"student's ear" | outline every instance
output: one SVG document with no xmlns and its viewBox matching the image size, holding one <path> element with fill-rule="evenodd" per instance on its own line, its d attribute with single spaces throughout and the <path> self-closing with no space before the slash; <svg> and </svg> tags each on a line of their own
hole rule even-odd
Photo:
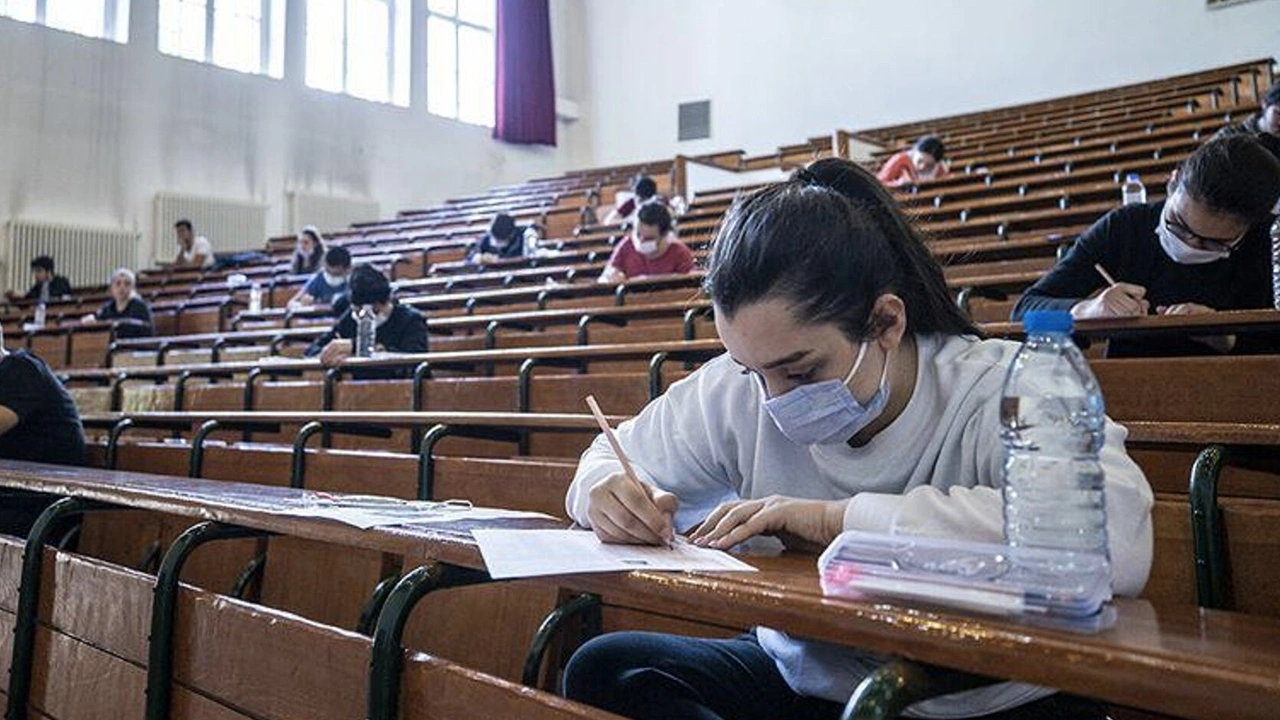
<svg viewBox="0 0 1280 720">
<path fill-rule="evenodd" d="M 907 318 L 905 304 L 900 297 L 892 293 L 885 293 L 878 297 L 873 307 L 871 315 L 871 330 L 870 337 L 885 350 L 891 352 L 897 349 L 906 333 L 907 327 Z"/>
</svg>

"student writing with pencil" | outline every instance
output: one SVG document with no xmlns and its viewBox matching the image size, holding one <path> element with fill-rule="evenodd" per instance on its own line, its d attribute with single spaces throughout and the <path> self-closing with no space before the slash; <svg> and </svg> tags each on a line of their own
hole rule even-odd
<svg viewBox="0 0 1280 720">
<path fill-rule="evenodd" d="M 1149 314 L 1189 315 L 1225 310 L 1261 309 L 1273 307 L 1269 229 L 1280 192 L 1280 141 L 1270 136 L 1239 136 L 1208 142 L 1186 159 L 1171 181 L 1167 198 L 1161 202 L 1125 206 L 1111 212 L 1080 236 L 1071 252 L 1023 295 L 1012 314 L 1015 321 L 1030 309 L 1068 309 L 1077 319 L 1131 317 Z M 1108 357 L 1141 356 L 1267 353 L 1280 351 L 1280 338 L 1267 333 L 1238 336 L 1185 337 L 1119 337 L 1109 340 Z"/>
<path fill-rule="evenodd" d="M 721 224 L 705 280 L 725 352 L 679 382 L 616 431 L 617 452 L 604 434 L 584 453 L 566 499 L 568 514 L 604 541 L 661 545 L 681 533 L 697 546 L 729 549 L 750 540 L 806 551 L 820 550 L 846 529 L 994 541 L 1002 540 L 1000 389 L 1017 344 L 982 338 L 951 298 L 941 269 L 886 189 L 869 172 L 846 160 L 826 159 L 735 204 Z M 737 638 L 715 639 L 629 631 L 598 636 L 573 654 L 563 681 L 568 697 L 637 719 L 761 720 L 777 718 L 837 718 L 851 691 L 885 659 L 875 654 L 758 628 Z M 1117 594 L 1136 594 L 1144 585 L 1152 554 L 1151 487 L 1124 450 L 1124 429 L 1108 421 L 1102 452 L 1110 548 Z M 1101 720 L 1106 712 L 1094 702 L 1023 684 L 1002 683 L 912 706 L 925 717 L 977 717 L 1000 711 L 1002 720 L 1055 717 Z"/>
</svg>

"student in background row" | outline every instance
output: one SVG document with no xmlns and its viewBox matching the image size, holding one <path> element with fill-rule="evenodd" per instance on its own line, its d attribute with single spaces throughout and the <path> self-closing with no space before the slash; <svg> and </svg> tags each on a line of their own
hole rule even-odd
<svg viewBox="0 0 1280 720">
<path fill-rule="evenodd" d="M 391 296 L 391 286 L 386 276 L 372 265 L 362 264 L 352 271 L 350 279 L 349 306 L 330 331 L 311 344 L 304 353 L 308 358 L 317 356 L 326 367 L 337 365 L 354 353 L 353 340 L 356 334 L 355 310 L 364 305 L 371 305 L 376 315 L 375 349 L 381 352 L 400 353 L 422 353 L 428 351 L 428 338 L 426 318 L 420 311 L 398 304 Z"/>
<path fill-rule="evenodd" d="M 667 200 L 658 193 L 657 184 L 653 179 L 647 176 L 637 176 L 633 181 L 631 190 L 619 192 L 615 202 L 615 206 L 605 219 L 604 224 L 630 224 L 635 217 L 641 207 L 651 202 L 655 202 L 665 205 Z"/>
<path fill-rule="evenodd" d="M 1028 310 L 1047 309 L 1069 310 L 1076 319 L 1130 317 L 1150 314 L 1189 315 L 1225 310 L 1262 309 L 1273 307 L 1269 230 L 1280 191 L 1280 139 L 1266 135 L 1237 135 L 1208 141 L 1184 161 L 1169 184 L 1167 199 L 1156 203 L 1127 205 L 1110 212 L 1081 235 L 1070 252 L 1022 296 L 1011 317 L 1017 321 Z M 1280 338 L 1266 334 L 1185 338 L 1112 338 L 1107 353 L 1110 357 L 1280 352 Z M 1112 286 L 1094 267 L 1099 266 L 1118 282 Z"/>
<path fill-rule="evenodd" d="M 994 542 L 1003 541 L 1000 394 L 1018 344 L 985 339 L 952 300 L 941 268 L 876 177 L 847 160 L 827 159 L 734 205 L 718 232 L 705 284 L 726 351 L 674 385 L 616 431 L 642 482 L 631 481 L 602 437 L 583 454 L 566 499 L 567 515 L 606 542 L 660 545 L 684 532 L 694 544 L 726 550 L 748 540 L 812 551 L 826 546 L 844 529 Z M 881 654 L 805 639 L 760 626 L 735 638 L 714 639 L 648 632 L 602 634 L 576 650 L 564 673 L 565 696 L 635 719 L 764 720 L 770 718 L 837 718 L 855 686 L 889 658 Z M 1101 458 L 1114 589 L 1118 595 L 1135 596 L 1144 586 L 1152 558 L 1151 489 L 1138 466 L 1124 452 L 1125 429 L 1107 421 Z M 908 712 L 912 717 L 969 718 L 1104 720 L 1106 713 L 1099 703 L 1020 683 L 1001 683 L 917 703 Z"/>
<path fill-rule="evenodd" d="M 617 283 L 643 276 L 688 273 L 695 269 L 696 261 L 690 249 L 676 237 L 673 227 L 673 219 L 668 209 L 660 203 L 650 203 L 640 207 L 634 228 L 614 250 L 606 267 L 598 279 L 600 283 Z"/>
<path fill-rule="evenodd" d="M 342 247 L 328 248 L 324 255 L 324 268 L 312 276 L 289 302 L 290 305 L 309 306 L 315 304 L 332 304 L 337 297 L 347 293 L 352 263 L 349 251 Z"/>
<path fill-rule="evenodd" d="M 599 225 L 599 219 L 598 212 L 601 201 L 601 197 L 598 189 L 592 188 L 586 193 L 586 203 L 581 210 L 578 224 L 582 227 L 589 227 Z"/>
<path fill-rule="evenodd" d="M 46 255 L 35 257 L 31 262 L 30 267 L 34 283 L 23 298 L 27 300 L 41 302 L 48 302 L 72 295 L 72 289 L 68 279 L 55 273 L 55 264 L 53 258 Z"/>
<path fill-rule="evenodd" d="M 116 331 L 116 338 L 150 337 L 153 333 L 153 324 L 151 308 L 136 292 L 136 277 L 132 270 L 125 268 L 118 268 L 111 276 L 109 292 L 111 296 L 99 310 L 82 318 L 82 322 L 131 320 L 136 322 L 118 324 Z"/>
<path fill-rule="evenodd" d="M 877 176 L 886 186 L 893 187 L 943 178 L 950 173 L 944 162 L 946 153 L 944 144 L 936 136 L 926 136 L 919 139 L 912 148 L 895 153 L 883 165 Z"/>
<path fill-rule="evenodd" d="M 323 237 L 317 228 L 313 226 L 306 226 L 298 233 L 293 254 L 292 255 L 290 272 L 295 275 L 316 273 L 325 255 L 326 249 Z"/>
<path fill-rule="evenodd" d="M 209 240 L 204 235 L 195 235 L 192 222 L 186 219 L 180 219 L 174 225 L 179 246 L 179 250 L 173 264 L 177 268 L 210 268 L 215 264 L 216 260 Z"/>
<path fill-rule="evenodd" d="M 1214 139 L 1236 135 L 1249 135 L 1263 133 L 1280 138 L 1280 80 L 1266 92 L 1260 105 L 1259 113 L 1239 123 L 1225 126 L 1215 134 Z"/>
<path fill-rule="evenodd" d="M 524 234 L 530 227 L 520 227 L 510 215 L 500 212 L 492 220 L 487 232 L 475 242 L 469 251 L 466 261 L 471 264 L 483 265 L 492 263 L 500 259 L 521 257 L 524 253 Z"/>
</svg>

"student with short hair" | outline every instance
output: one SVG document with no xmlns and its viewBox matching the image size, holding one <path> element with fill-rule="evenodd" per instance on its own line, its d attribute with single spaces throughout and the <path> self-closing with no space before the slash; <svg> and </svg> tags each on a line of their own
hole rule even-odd
<svg viewBox="0 0 1280 720">
<path fill-rule="evenodd" d="M 132 270 L 121 267 L 113 272 L 110 281 L 110 297 L 99 310 L 82 318 L 83 322 L 128 320 L 132 322 L 118 323 L 114 334 L 118 338 L 150 337 L 153 332 L 153 321 L 150 306 L 136 293 L 136 277 Z"/>
<path fill-rule="evenodd" d="M 1276 81 L 1263 96 L 1258 113 L 1241 122 L 1225 126 L 1214 135 L 1213 140 L 1237 135 L 1246 135 L 1267 134 L 1280 139 L 1280 81 Z"/>
<path fill-rule="evenodd" d="M 475 241 L 468 254 L 466 261 L 472 264 L 489 264 L 501 259 L 521 257 L 524 253 L 524 234 L 527 228 L 519 226 L 513 217 L 505 213 L 498 213 L 491 221 L 488 231 Z"/>
<path fill-rule="evenodd" d="M 372 305 L 376 318 L 375 350 L 392 353 L 422 353 L 428 351 L 428 335 L 425 315 L 415 309 L 403 306 L 392 299 L 390 282 L 382 272 L 369 264 L 361 264 L 353 270 L 350 277 L 349 306 L 330 331 L 312 343 L 305 352 L 306 357 L 318 357 L 327 368 L 337 365 L 354 353 L 353 343 L 356 333 L 355 312 L 363 305 Z"/>
<path fill-rule="evenodd" d="M 935 136 L 929 135 L 921 138 L 909 149 L 898 152 L 891 156 L 882 167 L 877 176 L 886 186 L 892 187 L 923 182 L 942 178 L 949 174 L 949 169 L 944 162 L 946 153 L 945 147 L 941 140 Z"/>
<path fill-rule="evenodd" d="M 318 271 L 326 252 L 326 248 L 323 236 L 315 226 L 307 225 L 297 235 L 294 251 L 291 257 L 291 263 L 290 272 L 295 275 L 314 273 Z"/>
<path fill-rule="evenodd" d="M 5 350 L 3 333 L 0 329 L 0 458 L 54 464 L 80 466 L 86 463 L 86 448 L 82 424 L 74 401 L 66 389 L 43 360 L 21 348 L 12 352 Z M 5 499 L 0 505 L 0 533 L 25 536 L 38 514 L 54 500 L 44 496 L 19 496 Z"/>
<path fill-rule="evenodd" d="M 1011 316 L 1016 322 L 1030 309 L 1068 309 L 1076 319 L 1143 316 L 1152 313 L 1174 315 L 1209 313 L 1218 310 L 1264 309 L 1273 307 L 1270 230 L 1280 190 L 1280 139 L 1262 135 L 1238 135 L 1209 141 L 1186 159 L 1170 182 L 1165 201 L 1129 205 L 1113 210 L 1083 233 L 1066 256 L 1022 295 Z M 1179 337 L 1116 337 L 1108 340 L 1108 357 L 1261 353 L 1280 352 L 1280 339 L 1270 334 L 1249 333 L 1237 336 Z M 1110 286 L 1094 266 L 1100 266 L 1118 282 Z"/>
<path fill-rule="evenodd" d="M 332 304 L 335 299 L 348 291 L 348 282 L 351 271 L 352 261 L 349 251 L 345 248 L 338 246 L 327 249 L 324 256 L 324 268 L 311 277 L 305 285 L 289 300 L 289 305 L 309 306 L 315 304 Z"/>
<path fill-rule="evenodd" d="M 216 261 L 210 242 L 204 235 L 195 236 L 192 221 L 185 219 L 179 219 L 174 226 L 179 246 L 179 250 L 173 264 L 177 267 L 212 268 Z"/>
<path fill-rule="evenodd" d="M 696 261 L 690 249 L 674 235 L 672 215 L 663 204 L 651 203 L 640 207 L 635 226 L 614 250 L 606 267 L 598 279 L 600 283 L 620 283 L 630 279 L 651 275 L 690 273 L 696 268 Z"/>
<path fill-rule="evenodd" d="M 615 223 L 632 224 L 640 208 L 647 204 L 652 203 L 667 205 L 667 199 L 658 193 L 657 183 L 650 176 L 638 175 L 634 179 L 629 192 L 619 192 L 615 206 L 604 220 L 606 225 Z"/>
<path fill-rule="evenodd" d="M 35 281 L 24 297 L 27 300 L 42 302 L 47 302 L 72 295 L 72 289 L 68 279 L 55 273 L 55 264 L 53 258 L 47 255 L 41 255 L 32 260 L 30 266 L 33 277 Z"/>
<path fill-rule="evenodd" d="M 993 542 L 1003 541 L 1000 395 L 1006 372 L 1019 347 L 1010 341 L 986 340 L 953 302 L 941 268 L 876 177 L 849 161 L 831 158 L 734 204 L 717 234 L 705 285 L 726 352 L 675 384 L 616 432 L 643 483 L 629 481 L 611 447 L 599 437 L 583 455 L 566 499 L 567 515 L 608 543 L 661 544 L 684 532 L 695 545 L 726 549 L 759 535 L 804 551 L 821 549 L 846 529 Z M 637 719 L 747 720 L 784 717 L 835 718 L 856 686 L 887 659 L 882 655 L 759 628 L 730 640 L 623 631 L 600 636 L 583 645 L 568 662 L 563 683 L 568 698 Z M 1152 559 L 1151 489 L 1138 466 L 1124 452 L 1125 429 L 1107 420 L 1100 461 L 1104 471 L 1109 549 L 1116 595 L 1136 595 L 1144 586 Z M 924 717 L 976 717 L 1002 710 L 1001 719 L 1050 718 L 1103 719 L 1106 711 L 1098 703 L 1019 683 L 999 684 L 917 703 L 910 709 Z"/>
</svg>

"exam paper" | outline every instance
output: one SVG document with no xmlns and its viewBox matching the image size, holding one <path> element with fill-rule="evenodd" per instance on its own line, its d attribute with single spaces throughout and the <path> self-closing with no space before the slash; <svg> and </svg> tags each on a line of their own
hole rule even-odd
<svg viewBox="0 0 1280 720">
<path fill-rule="evenodd" d="M 363 529 L 382 526 L 427 524 L 434 523 L 499 519 L 552 518 L 546 514 L 535 512 L 476 507 L 438 502 L 425 502 L 403 501 L 383 504 L 339 503 L 310 505 L 278 511 L 278 515 L 334 520 Z"/>
<path fill-rule="evenodd" d="M 602 543 L 592 532 L 585 530 L 513 530 L 484 528 L 471 531 L 479 545 L 490 577 L 497 579 L 597 572 L 648 570 L 755 571 L 754 567 L 722 551 L 698 547 L 683 541 L 677 542 L 672 548 Z"/>
</svg>

